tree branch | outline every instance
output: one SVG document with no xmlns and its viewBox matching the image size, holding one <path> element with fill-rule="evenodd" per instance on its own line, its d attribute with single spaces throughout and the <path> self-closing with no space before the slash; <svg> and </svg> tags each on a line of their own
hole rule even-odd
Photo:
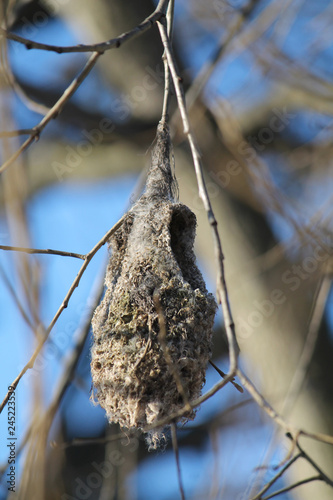
<svg viewBox="0 0 333 500">
<path fill-rule="evenodd" d="M 299 481 L 291 485 L 281 489 L 265 497 L 261 497 L 262 500 L 268 500 L 275 497 L 280 495 L 283 493 L 290 491 L 295 488 L 307 483 L 319 480 L 322 480 L 322 477 L 319 475 L 315 476 L 313 476 Z"/>
<path fill-rule="evenodd" d="M 86 256 L 85 255 L 76 253 L 63 251 L 59 250 L 45 249 L 37 249 L 20 247 L 12 246 L 0 245 L 0 250 L 11 251 L 21 252 L 29 254 L 40 254 L 57 255 L 71 257 L 80 259 L 85 260 Z"/>
<path fill-rule="evenodd" d="M 90 72 L 96 63 L 101 54 L 95 51 L 90 57 L 80 74 L 74 79 L 54 105 L 37 125 L 32 129 L 33 131 L 30 136 L 12 156 L 8 160 L 4 162 L 0 168 L 0 174 L 4 172 L 20 155 L 23 152 L 36 140 L 38 140 L 41 133 L 48 123 L 57 116 L 61 112 L 63 107 Z"/>
<path fill-rule="evenodd" d="M 179 454 L 179 450 L 177 436 L 177 428 L 175 423 L 171 423 L 171 428 L 172 444 L 173 448 L 176 462 L 179 488 L 181 499 L 181 500 L 185 500 L 185 495 L 182 481 L 180 465 Z"/>
<path fill-rule="evenodd" d="M 160 21 L 157 24 L 159 29 L 161 38 L 164 48 L 176 93 L 179 108 L 185 133 L 191 149 L 198 185 L 199 195 L 202 200 L 207 213 L 208 221 L 211 226 L 213 234 L 218 273 L 217 280 L 217 292 L 218 300 L 222 307 L 225 322 L 225 326 L 229 345 L 230 373 L 235 374 L 237 367 L 237 360 L 239 349 L 236 338 L 234 322 L 232 316 L 225 279 L 224 266 L 224 257 L 217 227 L 217 222 L 211 204 L 206 187 L 203 175 L 203 169 L 199 152 L 196 146 L 194 137 L 191 131 L 189 121 L 181 77 L 177 74 L 175 59 L 172 50 L 167 31 L 164 23 Z"/>
<path fill-rule="evenodd" d="M 33 354 L 27 364 L 23 368 L 19 374 L 11 384 L 11 391 L 8 391 L 3 401 L 0 406 L 0 413 L 1 413 L 8 401 L 11 392 L 16 389 L 17 386 L 21 379 L 27 371 L 29 369 L 33 368 L 36 359 L 44 345 L 50 333 L 64 309 L 66 309 L 69 301 L 74 291 L 78 285 L 84 273 L 90 262 L 99 249 L 104 245 L 124 221 L 128 214 L 125 214 L 104 236 L 95 246 L 90 252 L 86 254 L 84 262 L 58 310 L 47 329 L 45 334 L 38 344 Z"/>
<path fill-rule="evenodd" d="M 89 45 L 80 44 L 72 46 L 59 46 L 46 44 L 33 41 L 10 32 L 0 27 L 0 33 L 8 39 L 23 44 L 28 50 L 33 49 L 55 52 L 59 54 L 67 53 L 90 52 L 95 52 L 101 55 L 106 51 L 115 48 L 119 48 L 123 43 L 140 35 L 149 29 L 158 21 L 163 17 L 165 17 L 167 8 L 170 0 L 160 0 L 154 12 L 141 23 L 131 30 L 117 37 L 101 43 Z"/>
<path fill-rule="evenodd" d="M 150 28 L 165 15 L 169 0 L 161 0 L 154 12 L 141 23 L 133 29 L 125 33 L 114 39 L 104 43 L 88 46 L 62 47 L 64 48 L 43 44 L 39 44 L 15 35 L 7 33 L 5 29 L 0 29 L 0 33 L 6 34 L 7 38 L 14 36 L 15 40 L 26 45 L 27 48 L 36 48 L 44 50 L 51 50 L 59 53 L 68 52 L 93 52 L 80 74 L 75 78 L 55 104 L 46 114 L 36 127 L 32 129 L 33 131 L 30 136 L 21 146 L 0 168 L 0 174 L 4 172 L 34 141 L 39 139 L 40 134 L 47 124 L 59 114 L 66 103 L 90 72 L 96 63 L 99 57 L 107 50 L 114 47 L 118 48 L 123 43 L 141 34 Z"/>
</svg>

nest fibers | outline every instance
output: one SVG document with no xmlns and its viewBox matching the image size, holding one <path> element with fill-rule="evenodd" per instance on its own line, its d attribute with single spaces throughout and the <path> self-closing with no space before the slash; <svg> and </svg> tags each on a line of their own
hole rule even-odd
<svg viewBox="0 0 333 500">
<path fill-rule="evenodd" d="M 205 380 L 205 369 L 211 354 L 212 329 L 216 308 L 214 296 L 207 292 L 203 278 L 196 265 L 193 251 L 196 223 L 196 217 L 187 206 L 173 201 L 173 194 L 176 185 L 170 166 L 170 142 L 168 129 L 165 124 L 158 124 L 157 141 L 152 154 L 152 163 L 148 176 L 145 192 L 129 212 L 123 224 L 110 239 L 112 253 L 106 273 L 105 282 L 107 288 L 104 298 L 96 310 L 92 322 L 94 339 L 91 351 L 92 358 L 91 367 L 94 391 L 99 404 L 105 409 L 110 422 L 119 423 L 122 427 L 143 429 L 183 408 L 186 400 L 190 402 L 199 396 Z M 151 448 L 157 447 L 164 438 L 163 429 L 158 429 L 146 435 Z M 194 411 L 190 410 L 181 418 L 183 422 L 194 418 Z M 161 334 L 162 325 L 165 331 L 162 344 Z M 183 390 L 179 391 L 179 380 Z"/>
</svg>

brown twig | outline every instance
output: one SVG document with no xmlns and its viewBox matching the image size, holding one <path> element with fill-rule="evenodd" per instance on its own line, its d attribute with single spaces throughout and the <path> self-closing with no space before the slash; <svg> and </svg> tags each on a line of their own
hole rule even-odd
<svg viewBox="0 0 333 500">
<path fill-rule="evenodd" d="M 71 353 L 66 362 L 63 373 L 54 394 L 53 399 L 49 406 L 48 411 L 52 418 L 53 419 L 57 409 L 59 406 L 67 389 L 73 380 L 78 362 L 91 327 L 91 319 L 95 309 L 99 303 L 102 297 L 104 289 L 104 277 L 99 276 L 97 279 L 97 283 L 93 288 L 97 289 L 92 292 L 90 301 L 89 299 L 89 314 L 84 316 L 84 320 L 80 326 L 79 325 L 78 333 L 75 344 L 72 349 Z"/>
<path fill-rule="evenodd" d="M 324 481 L 333 488 L 333 480 L 329 478 L 317 464 L 307 453 L 300 445 L 298 441 L 296 441 L 296 445 L 302 455 L 307 461 L 320 475 L 323 481 Z M 292 436 L 288 435 L 287 436 L 289 439 L 293 439 Z"/>
<path fill-rule="evenodd" d="M 165 52 L 164 51 L 162 58 L 164 65 L 164 95 L 162 112 L 161 119 L 162 122 L 168 120 L 168 115 L 170 96 L 170 87 L 171 83 L 170 72 L 167 59 Z M 174 0 L 170 0 L 167 12 L 166 17 L 167 30 L 169 38 L 172 38 L 172 34 L 174 11 Z"/>
<path fill-rule="evenodd" d="M 22 317 L 28 326 L 33 330 L 34 326 L 23 306 L 15 290 L 11 284 L 0 263 L 0 275 L 9 291 L 9 292 L 13 299 Z"/>
<path fill-rule="evenodd" d="M 263 494 L 280 478 L 291 465 L 299 459 L 302 455 L 303 454 L 299 453 L 289 460 L 284 466 L 267 484 L 253 497 L 252 496 L 250 500 L 259 500 L 261 499 Z"/>
<path fill-rule="evenodd" d="M 179 109 L 183 124 L 184 129 L 184 133 L 187 138 L 191 149 L 198 185 L 199 195 L 203 202 L 213 234 L 218 273 L 217 280 L 217 292 L 219 303 L 221 303 L 225 322 L 225 326 L 229 345 L 230 372 L 234 375 L 237 369 L 237 361 L 239 349 L 236 338 L 234 322 L 232 316 L 225 279 L 224 266 L 224 257 L 217 227 L 217 222 L 211 204 L 206 187 L 203 175 L 203 170 L 199 152 L 196 146 L 194 137 L 191 131 L 189 121 L 181 79 L 177 72 L 175 61 L 165 24 L 161 19 L 157 23 L 167 59 L 175 90 Z"/>
<path fill-rule="evenodd" d="M 333 445 L 333 436 L 321 433 L 313 433 L 300 429 L 297 434 L 298 438 L 302 436 L 318 441 L 328 444 Z"/>
<path fill-rule="evenodd" d="M 44 115 L 49 111 L 48 107 L 35 101 L 30 97 L 26 93 L 21 86 L 17 81 L 13 73 L 8 60 L 8 54 L 7 47 L 3 46 L 3 50 L 2 50 L 0 55 L 1 59 L 1 65 L 4 76 L 8 84 L 25 105 L 29 109 L 39 114 Z M 11 137 L 11 135 L 6 135 L 0 134 L 0 137 Z M 22 135 L 22 131 L 15 131 L 21 133 Z M 10 133 L 15 133 L 14 131 Z M 18 133 L 15 135 L 19 135 Z"/>
<path fill-rule="evenodd" d="M 0 168 L 0 174 L 6 170 L 20 155 L 24 151 L 36 140 L 38 140 L 42 131 L 50 121 L 58 116 L 64 106 L 90 72 L 96 63 L 99 57 L 108 49 L 120 47 L 124 42 L 134 38 L 143 33 L 153 26 L 156 22 L 165 16 L 169 0 L 160 0 L 154 12 L 141 23 L 133 29 L 123 34 L 116 38 L 104 43 L 88 46 L 80 45 L 72 47 L 61 47 L 44 44 L 40 44 L 9 33 L 0 27 L 0 33 L 5 34 L 8 38 L 19 42 L 25 44 L 27 48 L 33 48 L 45 50 L 51 50 L 59 53 L 70 52 L 93 52 L 80 74 L 72 82 L 54 105 L 46 114 L 40 122 L 33 128 L 29 138 L 20 147 Z"/>
<path fill-rule="evenodd" d="M 300 356 L 284 402 L 282 411 L 284 415 L 288 414 L 291 410 L 293 404 L 300 392 L 308 371 L 318 338 L 320 323 L 323 315 L 327 300 L 331 287 L 332 280 L 329 275 L 325 274 L 322 278 L 316 292 L 314 303 L 311 313 L 307 334 L 302 351 Z"/>
<path fill-rule="evenodd" d="M 287 432 L 293 430 L 289 424 L 284 420 L 282 416 L 278 414 L 255 387 L 254 385 L 242 371 L 238 368 L 237 374 L 242 384 L 256 402 L 260 408 L 261 408 L 268 414 L 270 418 L 274 421 Z"/>
<path fill-rule="evenodd" d="M 45 422 L 49 429 L 51 425 L 57 410 L 69 386 L 72 382 L 74 378 L 76 368 L 88 334 L 90 330 L 91 317 L 102 296 L 105 281 L 98 278 L 98 284 L 93 286 L 93 290 L 91 296 L 91 301 L 89 300 L 90 308 L 89 315 L 84 317 L 84 320 L 78 329 L 78 335 L 76 335 L 76 340 L 70 354 L 65 363 L 63 373 L 54 392 L 53 398 L 46 411 L 45 414 L 38 416 L 38 422 L 37 423 L 33 420 L 20 443 L 20 444 L 16 451 L 17 458 L 28 442 L 30 438 L 34 435 L 33 431 L 33 427 L 37 425 L 41 425 Z M 7 464 L 0 468 L 0 471 L 6 469 Z"/>
<path fill-rule="evenodd" d="M 23 152 L 36 140 L 38 140 L 41 133 L 48 123 L 53 119 L 60 114 L 65 104 L 75 92 L 93 68 L 101 54 L 102 53 L 94 52 L 90 57 L 79 75 L 74 79 L 54 105 L 37 125 L 31 130 L 33 131 L 30 136 L 21 146 L 8 160 L 4 162 L 0 168 L 0 174 L 4 172 L 20 155 Z"/>
<path fill-rule="evenodd" d="M 297 429 L 292 426 L 279 414 L 272 407 L 260 393 L 255 387 L 254 385 L 242 371 L 239 368 L 236 373 L 245 388 L 257 404 L 261 408 L 266 412 L 271 419 L 288 433 L 289 433 L 296 442 L 298 442 L 299 437 L 302 436 L 318 441 L 328 444 L 333 445 L 333 436 L 325 434 L 319 433 L 312 433 L 302 429 Z"/>
<path fill-rule="evenodd" d="M 209 362 L 213 368 L 217 371 L 222 378 L 225 378 L 227 375 L 219 368 L 217 366 L 212 360 L 209 360 Z M 242 387 L 234 381 L 234 379 L 230 381 L 235 388 L 241 393 L 243 393 L 244 392 Z"/>
<path fill-rule="evenodd" d="M 34 130 L 32 129 L 19 129 L 11 131 L 6 131 L 0 132 L 0 138 L 9 138 L 16 137 L 20 135 L 30 135 L 34 133 Z"/>
<path fill-rule="evenodd" d="M 154 12 L 141 23 L 130 31 L 124 33 L 117 37 L 104 42 L 90 45 L 81 44 L 72 46 L 59 46 L 39 43 L 9 32 L 2 28 L 0 28 L 0 33 L 8 39 L 25 45 L 27 49 L 34 49 L 55 52 L 59 54 L 66 53 L 91 52 L 95 52 L 101 55 L 106 51 L 111 49 L 118 48 L 125 42 L 142 34 L 163 17 L 165 17 L 167 8 L 170 0 L 160 0 Z"/>
<path fill-rule="evenodd" d="M 281 489 L 265 497 L 258 497 L 262 500 L 268 500 L 275 497 L 292 490 L 293 489 L 307 483 L 319 480 L 322 480 L 322 477 L 319 475 L 310 477 L 307 478 L 299 481 L 291 485 Z"/>
<path fill-rule="evenodd" d="M 76 258 L 83 260 L 85 260 L 86 256 L 85 255 L 76 253 L 63 251 L 59 250 L 45 249 L 37 249 L 20 247 L 12 246 L 0 245 L 0 250 L 12 251 L 21 252 L 29 254 L 40 254 L 55 255 L 71 257 Z"/>
<path fill-rule="evenodd" d="M 214 395 L 229 383 L 234 376 L 230 373 L 227 377 L 216 384 L 208 391 L 204 394 L 191 402 L 190 405 L 191 409 L 194 409 L 199 406 L 204 402 Z M 161 428 L 171 424 L 173 420 L 174 421 L 179 420 L 183 416 L 189 411 L 187 406 L 185 406 L 178 411 L 171 414 L 164 418 L 157 421 L 152 425 L 146 426 L 143 430 L 143 432 L 148 432 L 157 428 L 161 427 Z"/>
<path fill-rule="evenodd" d="M 43 337 L 39 342 L 33 354 L 27 364 L 23 368 L 19 374 L 12 383 L 11 388 L 15 389 L 27 370 L 33 368 L 35 360 L 43 347 L 50 333 L 64 309 L 66 309 L 69 301 L 74 291 L 78 285 L 84 273 L 90 262 L 99 249 L 107 242 L 112 235 L 121 225 L 127 216 L 127 214 L 125 214 L 104 236 L 85 257 L 84 262 L 58 310 L 52 320 Z M 7 402 L 11 392 L 9 390 L 0 406 L 0 413 L 1 413 Z"/>
<path fill-rule="evenodd" d="M 171 423 L 171 428 L 172 444 L 175 456 L 176 463 L 179 488 L 180 493 L 181 497 L 181 500 L 185 500 L 185 495 L 183 486 L 182 481 L 180 465 L 179 454 L 179 450 L 177 436 L 177 428 L 175 423 Z"/>
<path fill-rule="evenodd" d="M 251 500 L 267 500 L 295 488 L 299 486 L 316 480 L 320 480 L 326 482 L 328 485 L 333 487 L 333 480 L 328 477 L 317 464 L 305 451 L 294 438 L 290 433 L 287 433 L 287 437 L 293 441 L 299 452 L 287 462 L 277 474 L 253 497 L 251 497 Z M 297 482 L 289 486 L 279 490 L 265 497 L 262 497 L 274 483 L 284 474 L 286 470 L 294 464 L 299 458 L 305 459 L 318 473 L 318 475 L 307 478 Z"/>
</svg>

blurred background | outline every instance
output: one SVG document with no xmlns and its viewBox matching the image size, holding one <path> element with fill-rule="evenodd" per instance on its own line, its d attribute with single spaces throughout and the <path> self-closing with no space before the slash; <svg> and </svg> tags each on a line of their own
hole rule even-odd
<svg viewBox="0 0 333 500">
<path fill-rule="evenodd" d="M 191 123 L 202 155 L 208 192 L 216 215 L 225 257 L 226 276 L 240 349 L 240 364 L 268 402 L 298 429 L 333 435 L 333 313 L 331 287 L 332 230 L 333 40 L 333 4 L 328 0 L 254 0 L 176 0 L 173 39 L 175 54 L 184 83 Z M 140 192 L 162 108 L 164 81 L 161 44 L 156 26 L 119 49 L 106 51 L 58 117 L 47 125 L 40 138 L 1 175 L 0 208 L 0 245 L 56 249 L 85 255 L 123 215 Z M 89 350 L 91 344 L 90 317 L 102 294 L 107 251 L 105 246 L 94 257 L 34 365 L 24 376 L 16 389 L 16 494 L 8 492 L 8 408 L 1 413 L 1 498 L 133 500 L 173 500 L 180 497 L 175 459 L 171 444 L 158 453 L 148 453 L 141 434 L 121 434 L 117 426 L 108 425 L 103 410 L 90 402 L 91 383 Z M 187 499 L 247 500 L 253 498 L 274 476 L 292 448 L 289 440 L 248 395 L 228 386 L 201 405 L 195 420 L 178 429 L 181 474 Z M 0 250 L 1 399 L 29 359 L 65 297 L 83 261 L 55 255 L 34 255 Z M 62 54 L 32 49 L 2 36 L 0 86 L 1 164 L 16 151 L 86 63 L 87 53 Z M 110 39 L 139 24 L 157 6 L 153 1 L 115 0 L 1 0 L 1 26 L 28 39 L 55 45 L 93 44 Z M 216 273 L 213 244 L 205 212 L 199 198 L 191 156 L 173 96 L 170 116 L 180 200 L 194 211 L 198 219 L 196 253 L 209 290 L 215 292 Z M 279 500 L 333 499 L 333 489 L 323 481 L 313 481 L 278 495 Z M 263 497 L 318 474 L 306 459 L 298 459 Z M 304 438 L 301 442 L 307 454 L 332 478 L 333 446 Z M 220 311 L 215 320 L 213 361 L 223 370 L 228 371 L 228 350 Z M 208 366 L 204 393 L 220 380 L 218 373 Z M 4 132 L 26 129 L 27 134 L 8 136 Z"/>
</svg>

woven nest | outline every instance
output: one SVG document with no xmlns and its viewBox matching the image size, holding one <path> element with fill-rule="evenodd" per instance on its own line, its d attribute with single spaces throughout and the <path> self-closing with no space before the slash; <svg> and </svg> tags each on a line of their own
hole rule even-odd
<svg viewBox="0 0 333 500">
<path fill-rule="evenodd" d="M 95 396 L 99 404 L 106 410 L 109 421 L 127 428 L 144 428 L 175 412 L 184 407 L 184 393 L 190 402 L 199 396 L 204 383 L 206 366 L 211 354 L 212 329 L 216 308 L 215 298 L 207 292 L 203 278 L 196 265 L 193 245 L 195 236 L 196 218 L 189 208 L 182 204 L 173 202 L 174 181 L 169 162 L 169 134 L 165 126 L 159 125 L 156 145 L 152 157 L 152 163 L 145 192 L 132 208 L 121 227 L 115 232 L 110 241 L 111 255 L 105 277 L 106 290 L 104 298 L 96 310 L 92 322 L 94 339 L 91 351 L 91 369 Z M 164 436 L 162 428 L 147 434 L 152 448 L 156 447 Z M 160 336 L 161 314 L 165 328 L 163 345 Z M 194 411 L 189 411 L 182 417 L 182 421 L 194 418 Z M 180 393 L 175 374 L 176 370 L 185 392 Z M 170 359 L 174 369 L 170 370 Z M 167 363 L 166 350 L 169 358 Z"/>
</svg>

